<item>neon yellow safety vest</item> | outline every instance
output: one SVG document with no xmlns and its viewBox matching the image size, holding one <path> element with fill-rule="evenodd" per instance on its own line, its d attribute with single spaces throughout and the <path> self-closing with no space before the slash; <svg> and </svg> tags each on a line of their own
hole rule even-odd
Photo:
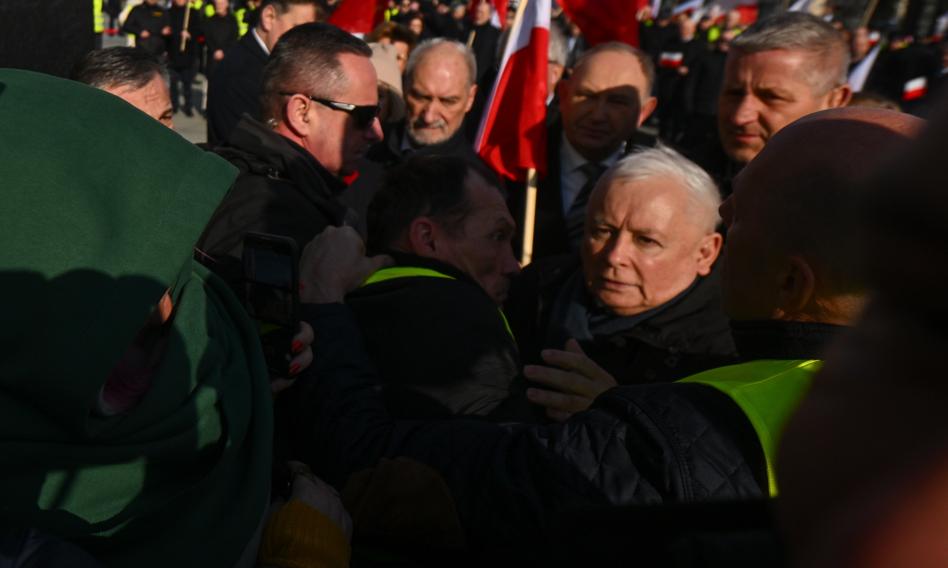
<svg viewBox="0 0 948 568">
<path fill-rule="evenodd" d="M 246 8 L 239 8 L 234 13 L 238 23 L 238 28 L 239 36 L 244 36 L 248 32 L 249 28 L 249 24 L 245 20 L 245 18 L 248 14 L 249 10 Z"/>
<path fill-rule="evenodd" d="M 814 374 L 823 363 L 818 360 L 760 360 L 710 370 L 683 379 L 679 382 L 706 384 L 729 396 L 741 409 L 752 425 L 759 439 L 766 462 L 770 497 L 776 497 L 778 492 L 774 464 L 779 440 L 788 419 L 808 390 Z"/>
<path fill-rule="evenodd" d="M 105 28 L 103 11 L 102 10 L 103 0 L 93 0 L 93 11 L 94 29 L 94 33 L 99 34 L 103 33 Z"/>
<path fill-rule="evenodd" d="M 372 274 L 363 282 L 363 286 L 400 278 L 421 277 L 440 278 L 445 279 L 456 280 L 455 277 L 430 269 L 419 267 L 398 266 L 380 269 Z M 498 307 L 498 312 L 502 320 L 506 330 L 512 339 L 515 339 L 507 319 L 502 310 Z"/>
</svg>

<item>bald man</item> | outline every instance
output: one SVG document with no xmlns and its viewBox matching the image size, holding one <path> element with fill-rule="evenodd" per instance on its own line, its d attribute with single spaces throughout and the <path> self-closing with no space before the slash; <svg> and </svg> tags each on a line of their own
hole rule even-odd
<svg viewBox="0 0 948 568">
<path fill-rule="evenodd" d="M 872 296 L 855 329 L 844 337 L 835 347 L 807 397 L 787 427 L 779 458 L 784 494 L 779 510 L 787 543 L 802 566 L 938 566 L 946 564 L 944 537 L 948 521 L 948 464 L 944 459 L 948 433 L 945 415 L 948 387 L 944 378 L 944 355 L 948 347 L 943 325 L 948 303 L 943 290 L 948 262 L 944 221 L 948 216 L 948 172 L 944 167 L 948 136 L 948 99 L 941 97 L 941 114 L 918 140 L 888 156 L 867 157 L 865 164 L 879 164 L 867 194 L 851 206 L 859 213 L 857 237 L 864 246 L 857 257 L 873 289 Z M 915 119 L 889 113 L 901 123 L 918 125 Z M 879 124 L 890 129 L 904 129 L 904 124 Z"/>
<path fill-rule="evenodd" d="M 626 44 L 611 42 L 599 45 L 585 52 L 574 65 L 570 77 L 558 82 L 559 116 L 550 126 L 547 138 L 547 174 L 539 180 L 535 237 L 533 247 L 533 259 L 578 251 L 590 192 L 600 176 L 626 153 L 626 145 L 636 133 L 638 128 L 656 107 L 657 101 L 651 94 L 655 73 L 651 59 L 643 52 Z M 510 206 L 516 220 L 522 219 L 524 191 L 515 189 L 510 192 Z"/>
<path fill-rule="evenodd" d="M 852 254 L 849 227 L 842 222 L 855 191 L 851 182 L 869 159 L 878 161 L 915 128 L 889 112 L 842 108 L 784 128 L 736 180 L 736 191 L 720 208 L 732 232 L 725 247 L 724 294 L 743 363 L 707 371 L 675 383 L 619 386 L 599 394 L 591 408 L 555 425 L 502 425 L 465 421 L 399 422 L 387 416 L 371 381 L 375 374 L 361 348 L 351 315 L 338 305 L 314 306 L 312 324 L 319 334 L 315 366 L 320 380 L 307 384 L 299 396 L 305 441 L 299 449 L 330 480 L 341 485 L 351 473 L 388 455 L 413 458 L 438 470 L 447 483 L 472 546 L 508 544 L 545 533 L 549 519 L 565 509 L 599 505 L 685 503 L 758 498 L 778 492 L 772 462 L 783 424 L 809 385 L 812 373 L 820 364 L 825 342 L 850 323 L 862 304 L 863 290 L 858 273 L 841 261 Z M 340 301 L 348 287 L 360 283 L 365 274 L 339 275 L 340 267 L 357 266 L 362 246 L 349 228 L 327 232 L 318 239 L 302 271 L 328 284 L 307 297 L 309 302 L 323 304 Z M 580 368 L 587 363 L 574 353 L 557 355 L 563 369 Z M 841 150 L 831 156 L 816 150 L 810 141 L 821 136 Z M 845 150 L 841 140 L 860 140 Z"/>
</svg>

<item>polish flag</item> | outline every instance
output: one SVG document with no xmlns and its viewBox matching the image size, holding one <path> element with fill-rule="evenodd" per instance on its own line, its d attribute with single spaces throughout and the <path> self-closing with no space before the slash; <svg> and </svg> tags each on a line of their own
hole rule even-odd
<svg viewBox="0 0 948 568">
<path fill-rule="evenodd" d="M 619 41 L 634 46 L 639 46 L 638 22 L 636 16 L 643 7 L 649 5 L 649 0 L 559 0 L 559 4 L 570 20 L 579 27 L 588 45 L 592 46 L 611 41 Z M 658 17 L 657 11 L 652 14 L 653 19 Z"/>
<path fill-rule="evenodd" d="M 385 0 L 342 0 L 328 20 L 332 24 L 350 33 L 364 35 L 370 33 L 384 18 L 384 12 L 386 4 Z"/>
<path fill-rule="evenodd" d="M 924 97 L 927 92 L 927 79 L 923 75 L 906 82 L 903 88 L 903 92 L 902 99 L 905 101 L 912 101 Z"/>
<path fill-rule="evenodd" d="M 500 69 L 488 99 L 475 142 L 475 151 L 500 175 L 516 181 L 525 181 L 528 168 L 535 168 L 541 175 L 546 173 L 546 140 L 545 123 L 547 92 L 547 69 L 551 0 L 520 0 L 524 5 L 520 6 L 510 31 L 501 62 Z"/>
<path fill-rule="evenodd" d="M 671 69 L 676 69 L 682 65 L 683 61 L 683 52 L 661 52 L 659 59 L 659 67 Z"/>
</svg>

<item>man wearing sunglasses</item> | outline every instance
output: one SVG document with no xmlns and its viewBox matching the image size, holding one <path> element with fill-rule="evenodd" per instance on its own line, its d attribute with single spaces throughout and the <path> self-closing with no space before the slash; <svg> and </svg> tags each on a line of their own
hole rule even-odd
<svg viewBox="0 0 948 568">
<path fill-rule="evenodd" d="M 250 231 L 289 236 L 302 248 L 326 227 L 354 223 L 353 213 L 337 199 L 347 184 L 342 179 L 354 172 L 354 165 L 370 146 L 383 138 L 378 117 L 377 75 L 370 61 L 371 50 L 363 41 L 331 25 L 311 22 L 287 31 L 276 45 L 264 70 L 262 104 L 263 123 L 245 115 L 235 129 L 227 145 L 214 150 L 240 169 L 241 174 L 211 220 L 198 244 L 198 256 L 236 287 L 240 285 L 242 274 L 241 256 L 243 236 Z"/>
</svg>

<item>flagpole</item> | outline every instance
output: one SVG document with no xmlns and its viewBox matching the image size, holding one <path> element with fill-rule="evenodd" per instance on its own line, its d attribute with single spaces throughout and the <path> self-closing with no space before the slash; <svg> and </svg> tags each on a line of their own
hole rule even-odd
<svg viewBox="0 0 948 568">
<path fill-rule="evenodd" d="M 529 168 L 527 174 L 525 204 L 521 261 L 521 266 L 525 266 L 529 264 L 532 259 L 535 229 L 536 208 L 537 196 L 537 177 L 535 168 Z"/>
<path fill-rule="evenodd" d="M 525 203 L 523 223 L 522 242 L 521 265 L 526 267 L 531 261 L 534 241 L 537 193 L 537 178 L 535 168 L 529 168 L 527 172 Z M 508 43 L 515 40 L 514 30 L 518 29 L 522 22 L 527 5 L 530 0 L 521 0 L 518 4 L 517 10 L 507 38 Z M 507 49 L 505 46 L 505 54 Z"/>
<path fill-rule="evenodd" d="M 879 0 L 870 0 L 861 22 L 861 27 L 867 27 L 878 5 Z"/>
<path fill-rule="evenodd" d="M 187 41 L 187 37 L 183 34 L 188 31 L 191 6 L 190 0 L 186 5 L 186 9 L 183 21 L 182 35 L 181 40 L 180 47 L 179 51 L 184 53 Z"/>
</svg>

